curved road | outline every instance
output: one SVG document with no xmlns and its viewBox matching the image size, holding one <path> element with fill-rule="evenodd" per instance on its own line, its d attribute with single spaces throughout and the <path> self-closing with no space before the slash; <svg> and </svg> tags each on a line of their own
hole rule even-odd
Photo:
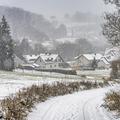
<svg viewBox="0 0 120 120">
<path fill-rule="evenodd" d="M 118 86 L 113 86 L 115 87 L 109 87 L 100 89 L 96 89 L 85 91 L 80 92 L 69 95 L 61 96 L 55 98 L 51 98 L 51 99 L 37 105 L 35 109 L 33 109 L 33 112 L 28 115 L 28 120 L 114 120 L 114 119 L 109 113 L 105 112 L 101 105 L 103 103 L 103 99 L 105 95 L 105 93 L 109 91 L 109 90 L 117 87 Z"/>
</svg>

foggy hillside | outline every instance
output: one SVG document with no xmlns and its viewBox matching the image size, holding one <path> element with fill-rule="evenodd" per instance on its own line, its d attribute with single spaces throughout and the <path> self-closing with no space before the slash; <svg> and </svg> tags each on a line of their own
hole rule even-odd
<svg viewBox="0 0 120 120">
<path fill-rule="evenodd" d="M 6 18 L 10 25 L 12 29 L 12 35 L 14 38 L 15 39 L 19 39 L 23 37 L 26 37 L 34 41 L 45 41 L 50 39 L 51 38 L 55 38 L 64 37 L 66 33 L 64 32 L 65 30 L 65 26 L 63 24 L 59 26 L 56 27 L 45 18 L 44 17 L 44 16 L 36 14 L 26 11 L 25 10 L 13 7 L 14 8 L 0 6 L 0 16 L 5 15 Z M 62 33 L 63 32 L 65 33 Z M 59 33 L 61 34 L 58 34 Z"/>
<path fill-rule="evenodd" d="M 57 46 L 55 51 L 62 55 L 66 60 L 72 60 L 72 59 L 80 54 L 87 53 L 92 53 L 93 52 L 93 48 L 92 44 L 91 44 L 85 39 L 77 39 L 75 43 L 69 43 L 71 42 L 62 43 L 55 46 Z"/>
<path fill-rule="evenodd" d="M 68 34 L 69 36 L 73 36 L 79 38 L 85 38 L 89 40 L 87 41 L 90 41 L 93 45 L 97 46 L 101 46 L 101 47 L 106 44 L 107 44 L 107 42 L 103 36 L 102 33 L 102 29 L 103 17 L 102 15 L 100 16 L 90 13 L 83 13 L 78 11 L 76 12 L 75 13 L 70 15 L 71 14 L 65 14 L 64 17 L 64 21 L 69 31 Z"/>
<path fill-rule="evenodd" d="M 95 22 L 99 20 L 99 17 L 97 15 L 90 13 L 85 13 L 78 11 L 74 12 L 76 13 L 69 15 L 71 14 L 65 14 L 64 17 L 66 19 L 68 19 L 72 21 L 73 22 L 80 22 L 78 23 L 82 22 L 86 23 L 84 22 L 88 23 L 87 22 L 91 23 Z"/>
<path fill-rule="evenodd" d="M 42 43 L 47 43 L 48 45 L 48 46 L 43 46 L 46 50 L 52 46 L 51 51 L 60 53 L 67 59 L 73 58 L 74 57 L 80 53 L 96 52 L 100 52 L 106 48 L 106 42 L 103 38 L 101 34 L 101 25 L 100 27 L 101 18 L 91 14 L 85 13 L 77 12 L 72 15 L 66 14 L 62 20 L 60 20 L 55 16 L 51 16 L 50 20 L 46 18 L 42 15 L 40 15 L 26 11 L 22 9 L 13 7 L 8 7 L 0 6 L 0 16 L 5 15 L 6 18 L 10 25 L 13 38 L 20 41 L 21 40 L 25 37 L 32 41 L 30 42 L 35 45 L 37 44 L 41 46 Z M 69 41 L 59 42 L 64 40 L 64 38 L 68 38 L 68 40 Z M 75 41 L 70 42 L 69 39 L 70 41 L 73 37 Z M 79 39 L 79 42 L 75 43 L 76 39 Z M 61 39 L 58 43 L 57 39 Z M 32 51 L 28 49 L 28 53 Z M 32 45 L 33 49 L 36 47 Z M 36 53 L 36 50 L 32 50 Z M 55 47 L 56 48 L 58 49 L 56 51 Z M 49 44 L 50 42 L 50 47 L 49 45 Z M 53 43 L 55 42 L 56 44 Z M 38 51 L 41 52 L 43 51 Z"/>
</svg>

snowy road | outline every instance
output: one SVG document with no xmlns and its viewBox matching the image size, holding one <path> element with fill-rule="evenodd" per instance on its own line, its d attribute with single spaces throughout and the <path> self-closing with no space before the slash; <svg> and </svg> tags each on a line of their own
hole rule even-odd
<svg viewBox="0 0 120 120">
<path fill-rule="evenodd" d="M 114 87 L 111 87 L 107 88 L 97 89 L 80 92 L 69 95 L 62 96 L 54 98 L 52 98 L 43 103 L 38 104 L 36 108 L 33 111 L 33 112 L 28 115 L 28 120 L 64 120 L 113 120 L 115 119 L 111 117 L 111 115 L 104 111 L 101 105 L 103 103 L 103 99 L 105 95 L 105 93 L 111 89 L 115 88 Z"/>
</svg>

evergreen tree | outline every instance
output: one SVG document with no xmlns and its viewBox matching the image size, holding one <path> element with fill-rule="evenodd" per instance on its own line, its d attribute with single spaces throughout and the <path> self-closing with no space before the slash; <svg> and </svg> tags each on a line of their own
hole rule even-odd
<svg viewBox="0 0 120 120">
<path fill-rule="evenodd" d="M 94 58 L 91 65 L 94 70 L 97 68 L 97 61 L 95 57 Z"/>
<path fill-rule="evenodd" d="M 5 70 L 13 70 L 14 66 L 14 48 L 13 41 L 10 34 L 10 28 L 7 22 L 5 17 L 3 15 L 2 20 L 0 24 L 0 69 Z M 10 63 L 7 64 L 10 64 L 9 68 L 6 68 L 5 65 L 6 63 L 4 62 L 8 60 Z"/>
</svg>

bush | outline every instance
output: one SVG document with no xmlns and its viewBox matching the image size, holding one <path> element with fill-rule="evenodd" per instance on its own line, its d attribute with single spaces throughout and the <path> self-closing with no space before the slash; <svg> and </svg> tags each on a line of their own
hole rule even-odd
<svg viewBox="0 0 120 120">
<path fill-rule="evenodd" d="M 1 101 L 1 104 L 2 110 L 4 114 L 4 118 L 7 120 L 25 120 L 27 116 L 28 113 L 32 111 L 30 110 L 34 107 L 35 103 L 43 102 L 49 98 L 49 97 L 62 95 L 69 94 L 74 93 L 72 92 L 79 91 L 81 88 L 81 86 L 84 86 L 84 89 L 89 89 L 98 87 L 100 84 L 88 82 L 68 82 L 66 83 L 56 82 L 52 85 L 44 84 L 40 86 L 34 85 L 30 86 L 32 87 L 24 88 L 14 95 L 12 95 L 8 97 Z"/>
<path fill-rule="evenodd" d="M 52 72 L 64 74 L 73 75 L 77 75 L 76 70 L 71 70 L 59 69 L 36 69 L 34 70 L 45 72 Z"/>
<path fill-rule="evenodd" d="M 113 111 L 115 110 L 116 111 L 119 113 L 120 113 L 120 93 L 119 92 L 115 92 L 113 91 L 111 92 L 106 94 L 106 96 L 104 100 L 105 101 L 105 105 L 104 105 L 108 110 Z"/>
</svg>

